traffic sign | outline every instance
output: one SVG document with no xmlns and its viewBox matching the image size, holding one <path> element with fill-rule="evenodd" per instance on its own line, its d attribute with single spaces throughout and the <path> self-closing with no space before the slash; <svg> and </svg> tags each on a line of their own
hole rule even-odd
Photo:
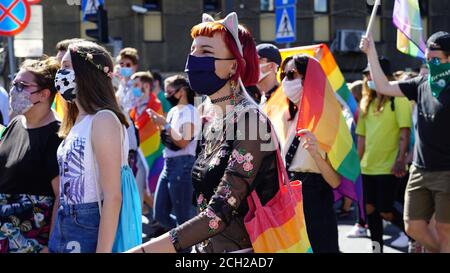
<svg viewBox="0 0 450 273">
<path fill-rule="evenodd" d="M 7 36 L 13 36 L 21 32 L 27 25 L 30 19 L 31 12 L 29 3 L 25 0 L 2 0 L 0 3 L 0 35 Z"/>
<path fill-rule="evenodd" d="M 275 41 L 278 43 L 288 43 L 295 42 L 296 38 L 296 0 L 276 0 L 276 7 L 275 14 L 276 18 L 275 37 Z"/>
</svg>

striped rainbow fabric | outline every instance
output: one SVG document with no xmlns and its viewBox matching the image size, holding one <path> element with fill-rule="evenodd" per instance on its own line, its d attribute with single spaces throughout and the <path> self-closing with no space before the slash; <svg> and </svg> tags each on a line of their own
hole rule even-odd
<svg viewBox="0 0 450 273">
<path fill-rule="evenodd" d="M 151 193 L 155 192 L 160 173 L 162 172 L 164 164 L 163 151 L 164 147 L 160 140 L 160 132 L 155 124 L 150 119 L 149 115 L 145 111 L 140 115 L 138 116 L 134 109 L 129 113 L 139 131 L 139 135 L 140 147 L 145 157 L 150 171 L 148 179 L 148 189 Z M 163 113 L 162 106 L 160 102 L 153 93 L 149 99 L 148 108 L 150 108 L 162 115 Z"/>
<path fill-rule="evenodd" d="M 397 49 L 401 52 L 418 58 L 425 59 L 425 48 L 426 48 L 422 32 L 423 30 L 421 21 L 419 4 L 418 0 L 396 0 L 394 5 L 393 16 L 393 22 L 397 29 Z"/>
<path fill-rule="evenodd" d="M 285 49 L 281 49 L 280 52 L 282 59 L 284 59 L 289 56 L 300 54 L 306 54 L 314 57 L 320 61 L 320 64 L 324 71 L 329 81 L 334 92 L 338 94 L 347 105 L 353 114 L 356 121 L 358 109 L 358 105 L 355 99 L 348 88 L 345 80 L 334 58 L 326 44 L 318 44 L 316 45 L 298 47 Z"/>
<path fill-rule="evenodd" d="M 350 131 L 342 114 L 342 109 L 335 96 L 333 91 L 332 86 L 320 64 L 316 59 L 311 58 L 308 63 L 308 66 L 304 82 L 303 93 L 299 108 L 300 110 L 298 118 L 297 128 L 301 129 L 305 128 L 314 133 L 317 138 L 321 148 L 326 152 L 332 165 L 337 172 L 349 180 L 355 181 L 360 173 L 360 163 Z"/>
<path fill-rule="evenodd" d="M 320 63 L 316 60 L 311 62 L 307 70 L 312 72 L 307 72 L 301 105 L 301 121 L 298 127 L 310 129 L 317 137 L 321 147 L 327 153 L 333 167 L 341 176 L 341 184 L 335 191 L 335 199 L 339 200 L 344 195 L 358 202 L 360 214 L 364 218 L 363 190 L 360 169 L 360 163 L 351 133 L 342 113 L 342 109 L 337 99 L 344 102 L 356 117 L 358 105 L 347 87 L 345 80 L 331 53 L 325 44 L 306 46 L 279 50 L 283 58 L 299 54 L 305 54 L 318 59 Z M 284 124 L 281 120 L 284 112 L 288 109 L 287 98 L 280 87 L 268 102 L 264 108 L 276 128 L 279 135 L 280 141 L 286 141 L 287 128 L 283 128 Z"/>
<path fill-rule="evenodd" d="M 56 93 L 53 104 L 52 103 L 52 108 L 57 114 L 60 119 L 63 120 L 64 116 L 64 112 L 65 104 L 66 103 L 59 93 Z"/>
</svg>

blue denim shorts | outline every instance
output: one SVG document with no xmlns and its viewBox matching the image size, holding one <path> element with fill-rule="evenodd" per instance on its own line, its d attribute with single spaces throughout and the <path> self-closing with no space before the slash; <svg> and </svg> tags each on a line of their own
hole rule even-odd
<svg viewBox="0 0 450 273">
<path fill-rule="evenodd" d="M 61 205 L 58 209 L 52 232 L 49 241 L 49 251 L 55 253 L 95 253 L 96 251 L 98 237 L 100 218 L 98 202 L 81 204 L 69 205 L 61 201 Z"/>
</svg>

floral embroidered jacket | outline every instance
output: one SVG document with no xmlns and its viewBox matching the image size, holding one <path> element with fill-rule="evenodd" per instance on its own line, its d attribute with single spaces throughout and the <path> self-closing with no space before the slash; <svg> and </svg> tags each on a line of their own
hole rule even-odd
<svg viewBox="0 0 450 273">
<path fill-rule="evenodd" d="M 230 111 L 225 118 L 213 118 L 204 126 L 202 146 L 193 170 L 194 201 L 200 214 L 170 232 L 171 239 L 177 251 L 196 245 L 197 252 L 228 252 L 251 248 L 251 243 L 244 225 L 244 218 L 248 210 L 247 197 L 255 188 L 263 205 L 274 196 L 278 189 L 278 177 L 276 165 L 276 153 L 272 140 L 269 120 L 261 113 L 257 106 L 243 98 L 234 106 L 234 111 Z"/>
</svg>

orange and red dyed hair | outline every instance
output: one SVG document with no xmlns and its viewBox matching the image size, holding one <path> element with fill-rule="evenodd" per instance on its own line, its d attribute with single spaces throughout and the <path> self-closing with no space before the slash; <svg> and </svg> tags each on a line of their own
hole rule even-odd
<svg viewBox="0 0 450 273">
<path fill-rule="evenodd" d="M 218 22 L 204 22 L 194 26 L 191 31 L 191 37 L 194 39 L 200 36 L 212 37 L 216 33 L 221 33 L 225 43 L 237 62 L 237 67 L 235 75 L 231 78 L 236 81 L 240 76 L 245 87 L 258 84 L 259 74 L 259 62 L 255 43 L 250 31 L 243 26 L 239 24 L 238 34 L 243 50 L 243 56 L 241 56 L 237 45 L 232 35 L 225 27 L 225 26 Z"/>
</svg>

